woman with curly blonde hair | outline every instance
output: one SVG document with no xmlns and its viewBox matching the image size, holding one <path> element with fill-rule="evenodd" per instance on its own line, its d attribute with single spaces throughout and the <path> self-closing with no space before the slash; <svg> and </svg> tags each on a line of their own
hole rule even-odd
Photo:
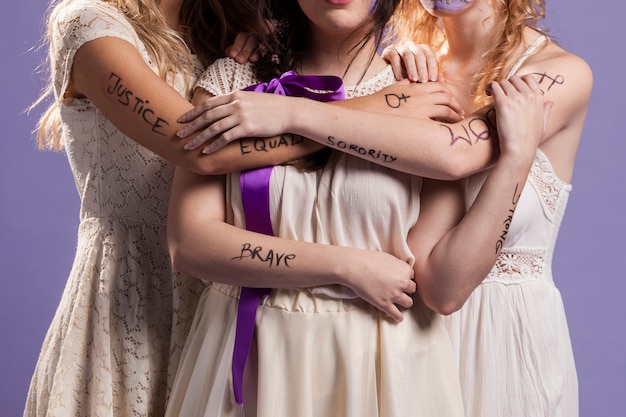
<svg viewBox="0 0 626 417">
<path fill-rule="evenodd" d="M 199 172 L 211 172 L 218 164 L 213 160 L 183 151 L 184 142 L 176 138 L 177 118 L 192 107 L 188 100 L 195 79 L 206 65 L 222 55 L 240 31 L 238 47 L 246 60 L 250 50 L 245 33 L 254 30 L 257 21 L 254 1 L 155 0 L 64 0 L 51 3 L 46 37 L 50 82 L 37 104 L 50 103 L 38 124 L 38 147 L 66 152 L 81 199 L 80 219 L 76 256 L 62 298 L 44 341 L 26 401 L 24 416 L 78 416 L 119 417 L 164 415 L 168 389 L 168 377 L 174 375 L 201 288 L 196 280 L 184 279 L 172 272 L 166 243 L 165 228 L 170 185 L 176 163 Z"/>
<path fill-rule="evenodd" d="M 500 247 L 501 253 L 493 268 L 460 310 L 446 317 L 446 322 L 456 350 L 467 417 L 494 416 L 578 416 L 577 376 L 563 304 L 551 272 L 551 262 L 558 231 L 570 191 L 576 153 L 581 136 L 592 85 L 592 72 L 583 60 L 567 52 L 551 40 L 538 24 L 545 15 L 545 2 L 541 0 L 423 0 L 406 6 L 398 16 L 395 29 L 402 46 L 388 51 L 389 58 L 399 63 L 403 55 L 411 62 L 410 52 L 420 44 L 431 44 L 438 59 L 440 73 L 467 113 L 493 102 L 487 87 L 490 82 L 518 74 L 532 74 L 540 84 L 546 98 L 554 103 L 548 128 L 541 142 L 527 183 L 515 217 L 505 219 L 503 234 L 508 239 Z M 479 174 L 469 178 L 467 205 L 471 206 L 486 174 Z"/>
<path fill-rule="evenodd" d="M 452 220 L 437 233 L 423 233 L 418 239 L 424 246 L 435 245 L 416 275 L 425 275 L 441 282 L 451 276 L 462 277 L 467 284 L 456 302 L 442 309 L 456 352 L 467 417 L 504 416 L 574 417 L 578 415 L 578 392 L 576 371 L 563 303 L 552 276 L 551 263 L 558 232 L 570 192 L 575 160 L 594 79 L 586 61 L 562 49 L 537 25 L 546 12 L 543 0 L 425 0 L 403 3 L 390 31 L 401 46 L 387 50 L 386 55 L 395 66 L 397 79 L 405 75 L 412 80 L 433 80 L 433 67 L 466 114 L 461 126 L 406 116 L 414 104 L 441 92 L 438 82 L 416 83 L 400 82 L 364 99 L 328 104 L 286 97 L 258 97 L 251 93 L 238 92 L 208 100 L 186 116 L 184 120 L 196 119 L 183 129 L 183 134 L 209 126 L 199 136 L 216 136 L 207 153 L 239 137 L 271 136 L 285 131 L 301 135 L 331 148 L 397 170 L 430 178 L 453 179 L 469 176 L 464 186 L 466 213 L 462 221 Z M 490 188 L 484 180 L 493 169 L 493 162 L 498 153 L 494 136 L 480 128 L 479 120 L 493 121 L 491 88 L 494 83 L 516 75 L 534 78 L 541 88 L 546 102 L 552 103 L 550 117 L 534 154 L 529 177 L 505 197 L 513 204 L 510 213 L 500 219 L 500 233 L 489 233 L 485 223 L 482 232 L 465 227 L 477 213 L 485 214 L 485 200 L 479 191 Z M 432 210 L 426 184 L 422 191 L 420 220 L 427 224 L 444 224 L 451 209 Z M 366 105 L 371 110 L 376 104 L 399 111 L 393 115 L 362 111 Z M 431 45 L 439 65 L 422 54 L 424 45 Z M 487 250 L 478 248 L 483 238 L 492 240 Z M 428 297 L 423 288 L 417 288 L 423 298 Z"/>
</svg>

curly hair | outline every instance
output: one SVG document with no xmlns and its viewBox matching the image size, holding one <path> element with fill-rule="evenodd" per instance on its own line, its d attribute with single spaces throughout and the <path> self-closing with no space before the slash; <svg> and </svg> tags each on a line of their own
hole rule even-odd
<svg viewBox="0 0 626 417">
<path fill-rule="evenodd" d="M 523 32 L 525 27 L 529 27 L 543 34 L 547 34 L 547 29 L 538 26 L 539 22 L 545 17 L 545 0 L 493 0 L 498 14 L 493 16 L 496 20 L 494 30 L 493 43 L 482 57 L 483 61 L 482 70 L 476 74 L 470 91 L 476 104 L 481 106 L 491 102 L 491 98 L 486 95 L 486 88 L 490 82 L 501 79 L 510 67 L 518 46 L 524 41 Z M 426 10 L 417 0 L 409 3 L 398 11 L 392 20 L 391 31 L 395 40 L 400 43 L 410 40 L 419 43 L 430 45 L 437 54 L 445 48 L 446 42 L 446 36 L 440 21 L 430 14 Z"/>
</svg>

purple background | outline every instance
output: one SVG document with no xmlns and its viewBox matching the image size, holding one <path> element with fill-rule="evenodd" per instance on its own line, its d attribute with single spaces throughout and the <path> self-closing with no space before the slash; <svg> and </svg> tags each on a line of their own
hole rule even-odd
<svg viewBox="0 0 626 417">
<path fill-rule="evenodd" d="M 595 85 L 574 177 L 574 187 L 555 254 L 554 267 L 555 279 L 563 295 L 569 320 L 580 383 L 581 416 L 626 416 L 626 333 L 623 321 L 626 316 L 626 276 L 622 262 L 626 256 L 625 225 L 626 201 L 623 182 L 626 172 L 624 125 L 625 93 L 623 71 L 626 64 L 625 2 L 614 0 L 597 3 L 586 1 L 548 0 L 548 25 L 565 48 L 587 60 L 595 74 Z M 0 17 L 1 78 L 4 101 L 0 115 L 5 133 L 0 145 L 0 310 L 0 414 L 7 417 L 21 415 L 26 392 L 42 341 L 60 298 L 73 258 L 77 231 L 79 203 L 75 187 L 64 154 L 36 151 L 32 133 L 38 114 L 27 115 L 24 111 L 37 96 L 43 82 L 36 69 L 43 55 L 30 50 L 38 45 L 46 3 L 42 0 L 23 0 L 6 2 Z"/>
</svg>

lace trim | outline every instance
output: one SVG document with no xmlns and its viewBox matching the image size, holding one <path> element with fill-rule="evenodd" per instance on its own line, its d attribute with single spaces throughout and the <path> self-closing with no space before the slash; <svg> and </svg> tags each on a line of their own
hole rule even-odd
<svg viewBox="0 0 626 417">
<path fill-rule="evenodd" d="M 549 219 L 553 221 L 554 215 L 558 208 L 558 204 L 564 193 L 568 193 L 572 186 L 564 182 L 557 176 L 550 162 L 543 152 L 538 150 L 529 175 L 529 180 L 534 186 Z"/>
<path fill-rule="evenodd" d="M 512 250 L 506 249 L 501 253 L 492 269 L 486 277 L 485 281 L 495 281 L 507 283 L 542 279 L 544 272 L 544 267 L 546 259 L 546 251 L 542 249 L 518 249 Z"/>
</svg>

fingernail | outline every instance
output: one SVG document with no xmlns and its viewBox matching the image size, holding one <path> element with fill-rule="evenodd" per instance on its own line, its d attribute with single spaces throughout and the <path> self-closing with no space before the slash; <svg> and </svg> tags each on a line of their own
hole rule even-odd
<svg viewBox="0 0 626 417">
<path fill-rule="evenodd" d="M 211 152 L 209 147 L 205 147 L 202 151 L 203 154 L 210 154 Z"/>
<path fill-rule="evenodd" d="M 490 82 L 486 87 L 485 92 L 487 96 L 491 96 L 492 94 L 492 86 Z"/>
</svg>

